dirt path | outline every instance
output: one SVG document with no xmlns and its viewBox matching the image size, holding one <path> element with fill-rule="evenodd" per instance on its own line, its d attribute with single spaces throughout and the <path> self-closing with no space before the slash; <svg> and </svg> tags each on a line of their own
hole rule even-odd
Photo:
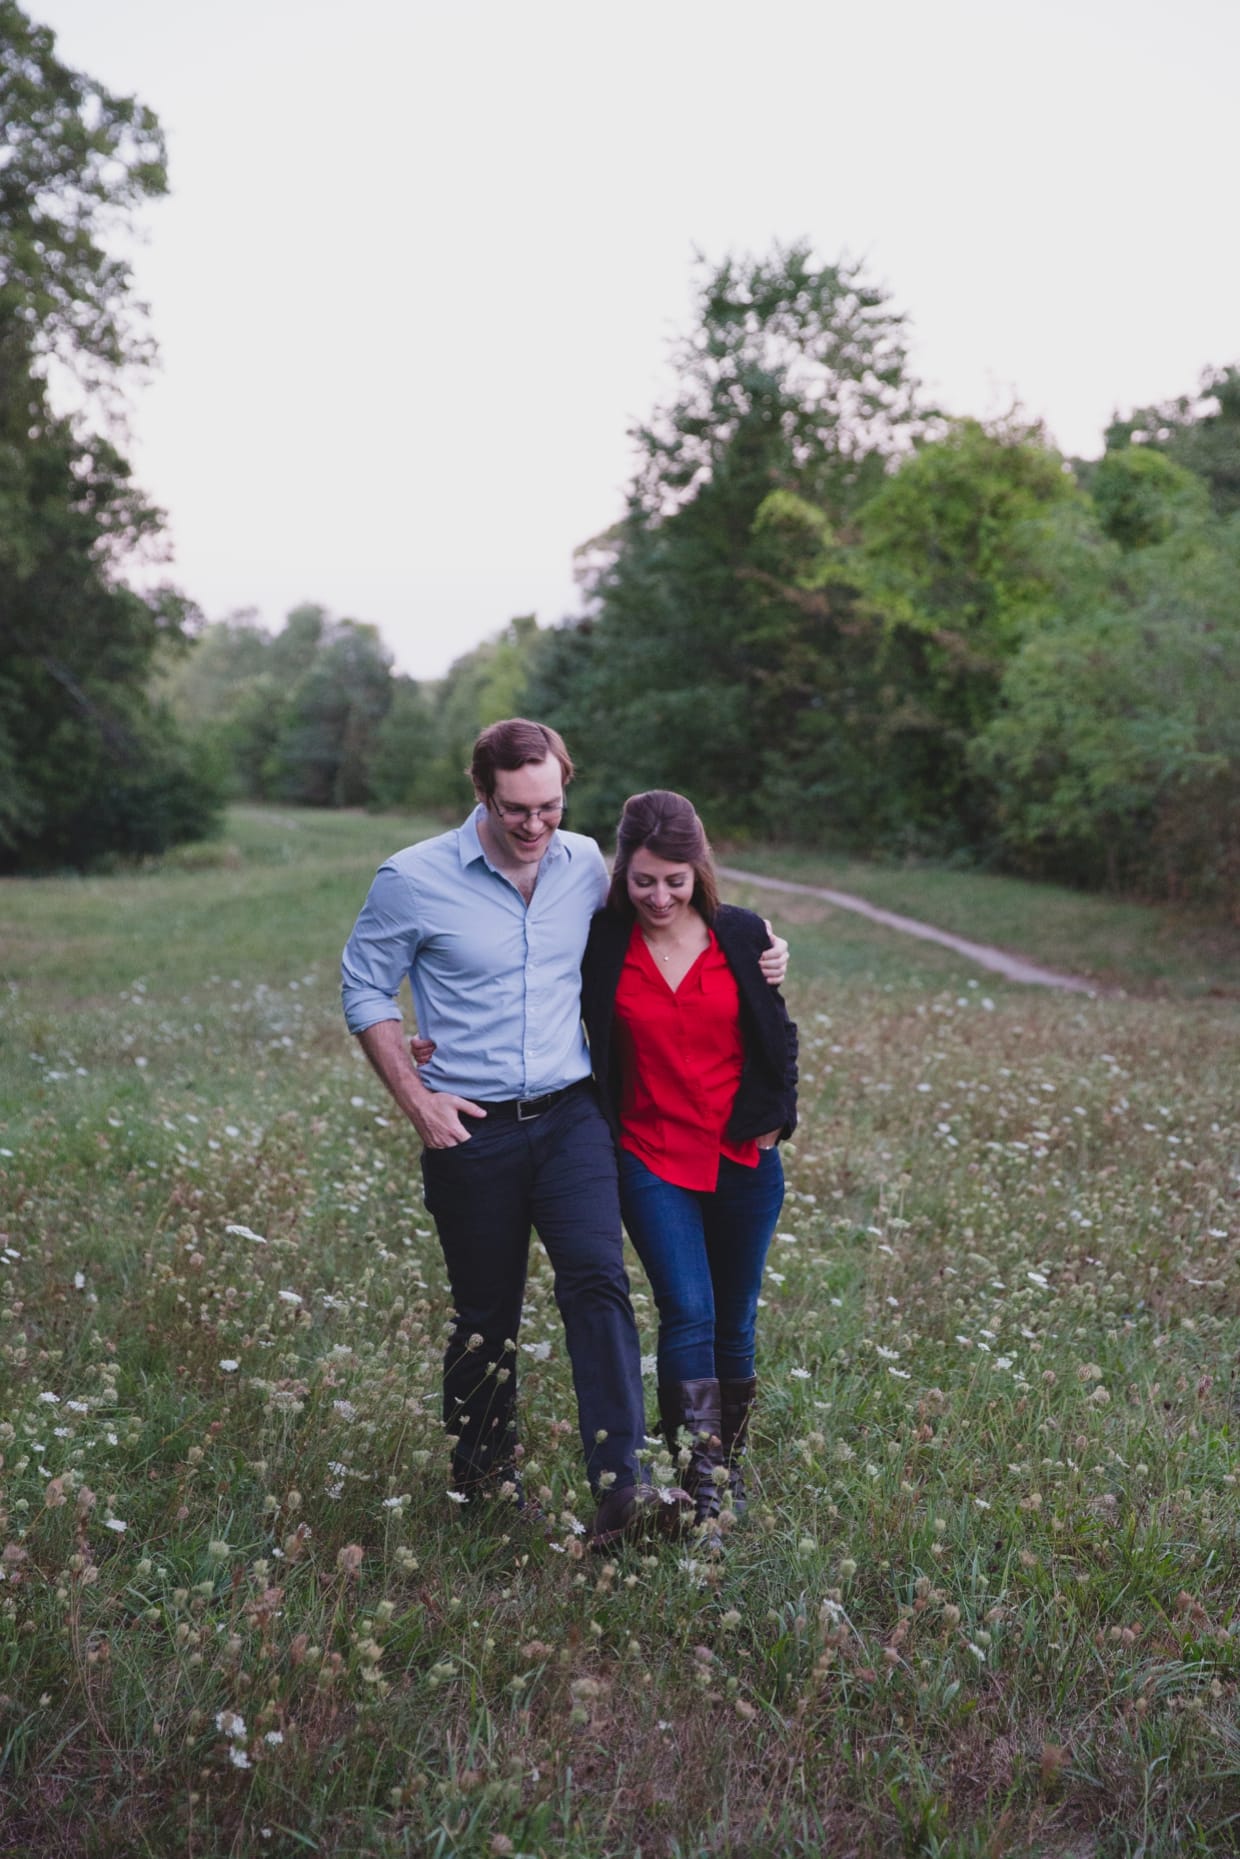
<svg viewBox="0 0 1240 1859">
<path fill-rule="evenodd" d="M 878 907 L 852 894 L 721 866 L 717 867 L 720 876 L 734 882 L 808 896 L 861 915 L 874 922 L 917 939 L 937 943 L 1012 981 L 1094 996 L 1106 991 L 1079 977 L 1058 973 L 988 945 L 977 943 L 919 921 Z"/>
</svg>

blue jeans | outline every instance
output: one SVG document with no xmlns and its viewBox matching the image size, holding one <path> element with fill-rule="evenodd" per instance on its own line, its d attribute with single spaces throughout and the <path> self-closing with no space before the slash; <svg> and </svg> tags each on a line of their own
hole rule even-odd
<svg viewBox="0 0 1240 1859">
<path fill-rule="evenodd" d="M 507 1469 L 516 1441 L 517 1353 L 531 1229 L 537 1230 L 551 1262 L 572 1367 L 582 1444 L 592 1487 L 609 1471 L 617 1489 L 641 1481 L 636 1453 L 644 1447 L 645 1431 L 639 1341 L 624 1263 L 613 1141 L 592 1089 L 584 1086 L 532 1121 L 469 1120 L 470 1140 L 452 1148 L 422 1151 L 426 1206 L 436 1221 L 458 1320 L 444 1357 L 444 1420 L 457 1441 L 453 1475 L 462 1485 Z"/>
<path fill-rule="evenodd" d="M 640 1159 L 626 1151 L 620 1155 L 621 1206 L 625 1224 L 652 1287 L 659 1313 L 658 1372 L 661 1384 L 708 1378 L 743 1379 L 753 1375 L 756 1309 L 765 1262 L 785 1195 L 782 1165 L 777 1148 L 762 1151 L 754 1169 L 721 1157 L 717 1189 L 710 1193 L 678 1188 L 658 1178 Z"/>
</svg>

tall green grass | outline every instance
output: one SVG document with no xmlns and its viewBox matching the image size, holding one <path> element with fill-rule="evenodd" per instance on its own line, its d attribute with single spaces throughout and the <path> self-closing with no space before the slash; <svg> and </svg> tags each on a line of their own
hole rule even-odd
<svg viewBox="0 0 1240 1859">
<path fill-rule="evenodd" d="M 520 1347 L 526 1478 L 556 1519 L 552 1541 L 450 1503 L 436 1389 L 448 1291 L 419 1188 L 415 1143 L 342 1030 L 335 960 L 377 860 L 424 825 L 274 812 L 240 814 L 207 861 L 121 879 L 5 884 L 5 992 L 0 1001 L 0 1852 L 27 1854 L 656 1855 L 1217 1853 L 1235 1848 L 1240 1820 L 1240 1465 L 1233 1374 L 1240 1334 L 1237 1012 L 1227 1000 L 1063 997 L 1015 987 L 841 914 L 769 900 L 793 942 L 792 1003 L 803 1037 L 802 1127 L 786 1158 L 790 1191 L 764 1285 L 751 1513 L 715 1558 L 694 1546 L 588 1557 L 576 1526 L 590 1517 L 563 1341 L 546 1263 L 536 1250 Z M 654 1350 L 654 1307 L 633 1264 L 644 1348 Z M 1024 953 L 1071 964 L 1030 938 Z"/>
</svg>

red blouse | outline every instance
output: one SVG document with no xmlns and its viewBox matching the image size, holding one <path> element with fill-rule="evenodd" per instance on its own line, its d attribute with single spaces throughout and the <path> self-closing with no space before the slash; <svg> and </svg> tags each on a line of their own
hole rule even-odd
<svg viewBox="0 0 1240 1859">
<path fill-rule="evenodd" d="M 747 1166 L 757 1166 L 759 1153 L 755 1140 L 732 1143 L 723 1135 L 741 1077 L 743 1054 L 737 984 L 714 934 L 676 990 L 671 989 L 635 922 L 615 998 L 615 1033 L 621 1070 L 621 1145 L 669 1184 L 697 1191 L 716 1190 L 720 1154 Z"/>
</svg>

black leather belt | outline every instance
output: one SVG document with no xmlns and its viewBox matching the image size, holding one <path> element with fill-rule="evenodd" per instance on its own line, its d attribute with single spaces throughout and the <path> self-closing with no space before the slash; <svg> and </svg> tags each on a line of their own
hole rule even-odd
<svg viewBox="0 0 1240 1859">
<path fill-rule="evenodd" d="M 489 1119 L 500 1120 L 510 1119 L 522 1122 L 536 1119 L 565 1098 L 588 1087 L 591 1082 L 587 1077 L 567 1086 L 537 1097 L 507 1100 L 499 1102 L 476 1100 L 486 1112 Z"/>
</svg>

